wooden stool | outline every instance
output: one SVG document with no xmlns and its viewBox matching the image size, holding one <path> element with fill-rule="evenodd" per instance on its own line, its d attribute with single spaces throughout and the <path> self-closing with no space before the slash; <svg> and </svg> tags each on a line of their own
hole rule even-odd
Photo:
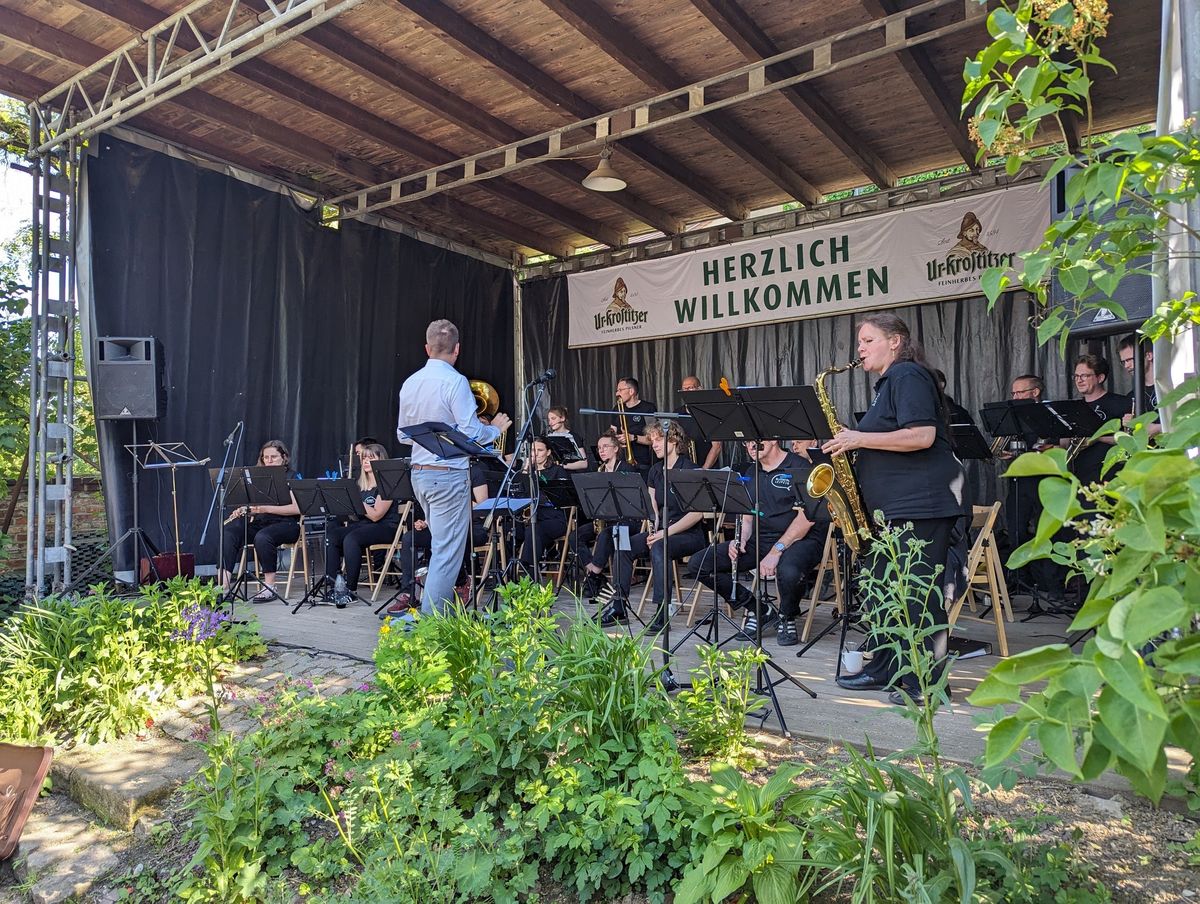
<svg viewBox="0 0 1200 904">
<path fill-rule="evenodd" d="M 1007 585 L 994 535 L 994 529 L 1002 504 L 998 501 L 990 506 L 974 506 L 971 529 L 978 532 L 969 553 L 966 565 L 968 580 L 963 592 L 951 606 L 947 614 L 948 625 L 954 626 L 961 617 L 987 624 L 988 619 L 962 615 L 963 605 L 970 603 L 972 613 L 977 611 L 975 595 L 987 593 L 992 606 L 992 622 L 995 626 L 1000 657 L 1009 656 L 1004 620 L 1014 621 Z"/>
</svg>

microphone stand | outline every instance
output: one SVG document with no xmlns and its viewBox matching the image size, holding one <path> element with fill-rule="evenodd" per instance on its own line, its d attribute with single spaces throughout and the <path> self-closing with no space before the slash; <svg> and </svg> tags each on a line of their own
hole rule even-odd
<svg viewBox="0 0 1200 904">
<path fill-rule="evenodd" d="M 230 460 L 236 461 L 239 453 L 244 432 L 244 421 L 240 420 L 225 441 L 225 450 L 219 471 L 217 483 L 206 520 L 204 529 L 198 543 L 198 547 L 203 547 L 206 541 L 208 530 L 211 524 L 214 507 L 224 515 L 226 500 L 227 478 L 230 467 Z M 224 531 L 222 528 L 218 541 L 218 582 L 220 579 L 220 572 L 224 562 Z"/>
<path fill-rule="evenodd" d="M 524 444 L 525 450 L 525 460 L 530 462 L 530 489 L 531 505 L 529 541 L 536 550 L 536 534 L 537 508 L 540 502 L 540 496 L 536 471 L 532 463 L 532 429 L 533 419 L 543 397 L 548 379 L 542 378 L 529 382 L 524 389 L 525 394 L 535 385 L 537 389 L 533 402 L 528 410 L 526 419 L 514 442 L 514 453 L 512 461 L 508 464 L 505 474 L 497 493 L 497 499 L 508 499 L 511 485 L 516 472 L 517 452 Z M 534 556 L 534 581 L 540 584 L 540 564 Z M 514 556 L 516 556 L 514 523 L 514 543 L 512 548 Z M 497 512 L 493 511 L 489 517 L 495 518 Z"/>
</svg>

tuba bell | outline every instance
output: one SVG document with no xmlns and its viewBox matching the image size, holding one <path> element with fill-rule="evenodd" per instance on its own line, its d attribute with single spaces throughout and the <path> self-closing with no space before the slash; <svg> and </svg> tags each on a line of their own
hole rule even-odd
<svg viewBox="0 0 1200 904">
<path fill-rule="evenodd" d="M 806 493 L 813 498 L 826 498 L 834 522 L 839 526 L 848 545 L 857 554 L 863 538 L 871 536 L 874 532 L 862 502 L 859 488 L 848 459 L 843 455 L 833 457 L 832 463 L 820 463 L 813 467 L 806 482 Z M 820 406 L 834 436 L 846 428 L 839 420 L 824 383 L 829 375 L 844 372 L 858 366 L 860 362 L 855 360 L 842 367 L 830 367 L 817 375 L 814 384 Z"/>
<path fill-rule="evenodd" d="M 469 381 L 469 387 L 476 401 L 476 416 L 491 418 L 499 411 L 500 403 L 500 397 L 498 391 L 488 382 L 476 379 Z M 503 431 L 495 443 L 495 451 L 502 456 L 505 451 L 506 431 Z"/>
</svg>

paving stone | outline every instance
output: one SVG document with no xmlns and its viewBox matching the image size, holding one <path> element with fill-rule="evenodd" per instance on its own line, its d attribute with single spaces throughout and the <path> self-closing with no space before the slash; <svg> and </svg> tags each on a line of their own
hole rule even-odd
<svg viewBox="0 0 1200 904">
<path fill-rule="evenodd" d="M 60 862 L 93 845 L 101 845 L 116 837 L 115 833 L 95 824 L 94 816 L 75 804 L 65 794 L 55 793 L 38 799 L 22 832 L 19 851 L 13 862 L 13 870 L 18 880 L 23 882 L 47 872 Z"/>
<path fill-rule="evenodd" d="M 30 888 L 29 897 L 33 904 L 55 904 L 86 893 L 96 881 L 120 866 L 122 859 L 118 852 L 104 845 L 88 847 L 85 856 L 73 859 L 72 862 L 62 864 L 60 870 L 40 878 Z"/>
<path fill-rule="evenodd" d="M 58 755 L 51 766 L 56 787 L 62 787 L 73 800 L 91 810 L 109 824 L 128 830 L 132 827 L 139 812 L 168 796 L 179 784 L 197 771 L 203 759 L 203 753 L 192 745 L 179 743 L 175 740 L 155 735 L 143 741 L 123 740 L 106 744 L 77 748 Z"/>
<path fill-rule="evenodd" d="M 1115 819 L 1121 818 L 1123 814 L 1123 804 L 1119 797 L 1104 798 L 1083 792 L 1080 796 L 1080 802 L 1102 814 Z"/>
</svg>

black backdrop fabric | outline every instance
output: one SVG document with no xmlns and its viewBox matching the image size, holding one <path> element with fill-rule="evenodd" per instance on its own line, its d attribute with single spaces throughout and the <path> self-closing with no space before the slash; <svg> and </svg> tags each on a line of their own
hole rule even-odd
<svg viewBox="0 0 1200 904">
<path fill-rule="evenodd" d="M 139 440 L 184 441 L 199 456 L 221 463 L 224 439 L 240 419 L 246 424 L 238 464 L 253 464 L 263 441 L 278 437 L 291 448 L 293 466 L 305 477 L 318 477 L 335 468 L 357 436 L 374 435 L 394 454 L 397 392 L 405 376 L 424 365 L 424 329 L 431 320 L 444 317 L 458 324 L 463 346 L 458 368 L 469 377 L 487 380 L 499 390 L 506 406 L 513 397 L 514 356 L 511 271 L 388 230 L 350 222 L 332 230 L 285 195 L 128 143 L 104 137 L 98 156 L 86 158 L 92 287 L 91 335 L 154 336 L 163 342 L 168 393 L 166 417 L 138 424 Z M 110 534 L 115 537 L 130 524 L 132 459 L 122 446 L 132 440 L 131 423 L 101 420 L 99 430 Z M 177 472 L 181 543 L 201 563 L 215 563 L 220 520 L 215 517 L 204 549 L 197 549 L 212 491 L 206 471 L 191 469 Z M 169 474 L 159 471 L 142 474 L 140 519 L 155 544 L 173 548 Z"/>
<path fill-rule="evenodd" d="M 684 376 L 695 373 L 706 387 L 715 388 L 723 375 L 733 384 L 774 386 L 810 383 L 818 372 L 833 364 L 842 365 L 856 357 L 855 315 L 844 315 L 681 337 L 568 350 L 568 278 L 558 276 L 522 284 L 523 339 L 527 373 L 537 373 L 549 366 L 558 370 L 548 404 L 563 405 L 574 411 L 581 407 L 612 408 L 614 383 L 624 375 L 639 379 L 643 398 L 656 402 L 660 410 L 675 409 L 679 403 L 677 390 Z M 1066 367 L 1053 347 L 1038 347 L 1029 302 L 1005 300 L 990 314 L 983 298 L 971 298 L 904 307 L 896 310 L 924 346 L 931 364 L 947 373 L 947 392 L 975 416 L 983 403 L 1008 398 L 1012 378 L 1025 373 L 1043 374 L 1051 398 L 1067 398 Z M 843 423 L 853 424 L 853 412 L 866 410 L 872 396 L 869 376 L 859 371 L 833 376 L 826 382 Z M 990 504 L 997 496 L 997 464 L 968 464 L 975 504 Z M 576 436 L 591 443 L 612 418 L 574 416 L 572 425 Z"/>
</svg>

